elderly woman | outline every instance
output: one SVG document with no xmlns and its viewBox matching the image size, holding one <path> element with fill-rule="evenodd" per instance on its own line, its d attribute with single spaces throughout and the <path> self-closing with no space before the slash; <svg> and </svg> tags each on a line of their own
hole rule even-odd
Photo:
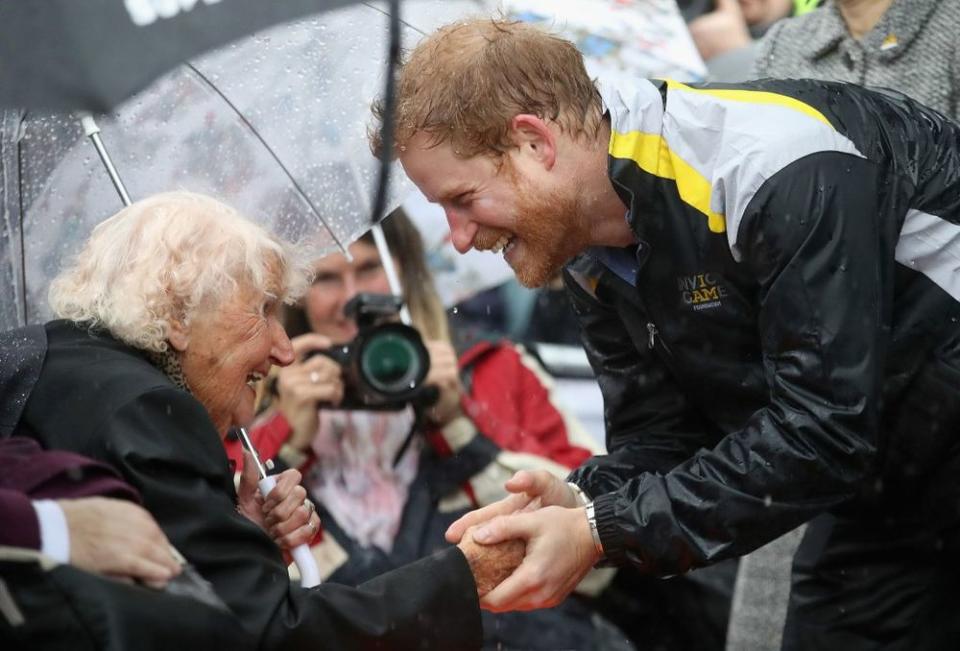
<svg viewBox="0 0 960 651">
<path fill-rule="evenodd" d="M 161 194 L 130 206 L 98 226 L 75 262 L 53 282 L 49 298 L 59 319 L 44 326 L 48 350 L 15 432 L 33 437 L 49 448 L 69 449 L 112 464 L 141 493 L 144 502 L 174 546 L 199 570 L 262 648 L 366 648 L 376 644 L 389 648 L 476 648 L 481 636 L 476 583 L 497 580 L 490 570 L 508 571 L 509 561 L 498 554 L 455 548 L 354 588 L 330 585 L 308 590 L 290 585 L 279 547 L 263 532 L 264 510 L 273 519 L 298 510 L 303 523 L 283 543 L 301 543 L 313 533 L 308 509 L 298 508 L 304 493 L 291 487 L 298 475 L 286 474 L 279 503 L 272 496 L 261 509 L 252 491 L 238 499 L 221 439 L 231 427 L 248 424 L 253 419 L 255 392 L 250 385 L 266 375 L 273 364 L 286 365 L 294 359 L 291 345 L 276 316 L 282 302 L 295 299 L 307 286 L 307 274 L 290 247 L 218 201 L 190 193 Z"/>
</svg>

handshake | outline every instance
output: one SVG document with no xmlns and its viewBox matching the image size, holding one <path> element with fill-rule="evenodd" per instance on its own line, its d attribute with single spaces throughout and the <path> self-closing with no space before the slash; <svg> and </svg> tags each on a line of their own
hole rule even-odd
<svg viewBox="0 0 960 651">
<path fill-rule="evenodd" d="M 511 495 L 497 502 L 467 514 L 452 524 L 446 532 L 447 541 L 457 544 L 466 557 L 473 573 L 483 608 L 498 612 L 555 607 L 575 588 L 601 557 L 601 551 L 595 542 L 582 504 L 570 486 L 547 471 L 519 471 L 505 485 Z"/>
</svg>

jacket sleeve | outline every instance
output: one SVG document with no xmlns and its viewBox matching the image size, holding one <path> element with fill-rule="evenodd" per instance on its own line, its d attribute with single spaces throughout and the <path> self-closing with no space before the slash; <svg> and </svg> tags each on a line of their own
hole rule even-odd
<svg viewBox="0 0 960 651">
<path fill-rule="evenodd" d="M 573 307 L 579 318 L 585 350 L 597 377 L 604 399 L 607 454 L 591 457 L 567 478 L 593 497 L 614 491 L 642 472 L 666 473 L 707 443 L 711 427 L 694 412 L 665 365 L 644 342 L 633 342 L 612 299 L 604 300 L 602 285 L 586 282 L 600 289 L 591 292 L 580 283 L 578 270 L 567 269 L 564 274 Z M 643 315 L 637 311 L 634 318 L 643 319 Z"/>
<path fill-rule="evenodd" d="M 0 546 L 22 547 L 37 550 L 41 548 L 40 530 L 38 520 L 30 499 L 27 495 L 20 491 L 0 487 L 0 523 L 4 523 L 0 530 Z"/>
<path fill-rule="evenodd" d="M 631 560 L 642 569 L 659 574 L 674 574 L 695 566 L 748 552 L 853 495 L 875 464 L 883 361 L 888 335 L 898 219 L 884 213 L 896 199 L 892 192 L 886 197 L 876 165 L 853 156 L 833 153 L 810 155 L 768 179 L 747 208 L 732 245 L 758 280 L 759 311 L 758 324 L 770 401 L 712 449 L 701 450 L 665 475 L 644 472 L 616 491 L 596 498 L 598 526 L 607 555 L 615 561 Z"/>
<path fill-rule="evenodd" d="M 465 558 L 456 548 L 391 572 L 359 587 L 325 584 L 309 590 L 291 584 L 279 550 L 266 534 L 237 512 L 232 478 L 221 442 L 202 406 L 186 393 L 172 389 L 158 389 L 139 396 L 121 407 L 101 424 L 96 435 L 102 437 L 111 461 L 142 494 L 146 508 L 153 514 L 175 547 L 200 571 L 247 629 L 260 640 L 260 648 L 309 649 L 322 648 L 478 648 L 481 636 L 479 610 L 475 586 Z"/>
</svg>

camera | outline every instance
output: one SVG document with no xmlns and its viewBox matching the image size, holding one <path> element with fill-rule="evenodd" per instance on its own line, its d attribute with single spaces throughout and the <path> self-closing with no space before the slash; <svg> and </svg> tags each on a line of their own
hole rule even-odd
<svg viewBox="0 0 960 651">
<path fill-rule="evenodd" d="M 368 410 L 399 410 L 409 404 L 431 406 L 439 395 L 435 387 L 425 387 L 423 383 L 430 368 L 429 354 L 418 331 L 396 320 L 402 306 L 402 299 L 391 295 L 362 293 L 349 300 L 344 309 L 345 315 L 357 323 L 358 333 L 354 339 L 345 344 L 313 352 L 308 357 L 317 354 L 327 355 L 343 367 L 344 397 L 338 408 Z"/>
</svg>

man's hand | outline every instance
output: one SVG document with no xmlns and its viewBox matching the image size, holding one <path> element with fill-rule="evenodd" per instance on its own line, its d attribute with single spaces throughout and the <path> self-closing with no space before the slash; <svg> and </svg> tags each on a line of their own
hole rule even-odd
<svg viewBox="0 0 960 651">
<path fill-rule="evenodd" d="M 704 60 L 708 60 L 726 52 L 748 46 L 752 41 L 743 13 L 737 0 L 716 0 L 716 10 L 702 15 L 690 22 L 688 26 L 690 33 L 701 56 Z"/>
<path fill-rule="evenodd" d="M 577 503 L 576 496 L 566 483 L 547 471 L 542 470 L 532 471 L 523 470 L 518 472 L 505 483 L 505 488 L 513 494 L 499 501 L 468 513 L 450 525 L 445 534 L 447 540 L 452 543 L 459 543 L 467 529 L 473 526 L 479 525 L 498 516 L 508 515 L 523 510 L 530 511 L 541 507 L 550 506 L 575 507 Z"/>
<path fill-rule="evenodd" d="M 501 545 L 508 541 L 525 543 L 525 556 L 518 568 L 495 588 L 481 598 L 481 607 L 496 612 L 539 609 L 556 606 L 573 590 L 599 559 L 583 508 L 565 508 L 557 506 L 550 506 L 531 512 L 523 512 L 497 517 L 477 529 L 469 530 L 466 534 L 482 545 Z"/>
<path fill-rule="evenodd" d="M 173 556 L 169 542 L 151 515 L 138 505 L 122 500 L 97 497 L 57 501 L 65 516 L 70 538 L 70 563 L 86 571 L 115 577 L 136 579 L 155 587 L 162 587 L 181 571 L 180 563 Z"/>
<path fill-rule="evenodd" d="M 276 484 L 265 500 L 260 494 L 258 487 L 258 474 L 252 455 L 244 449 L 244 466 L 237 493 L 238 497 L 238 510 L 246 517 L 260 526 L 283 550 L 290 550 L 299 545 L 309 543 L 320 529 L 320 520 L 311 501 L 306 499 L 306 490 L 300 485 L 301 473 L 294 469 L 288 469 L 276 477 Z"/>
<path fill-rule="evenodd" d="M 427 416 L 431 424 L 442 427 L 446 425 L 463 413 L 461 406 L 461 397 L 463 393 L 463 387 L 460 379 L 458 361 L 455 351 L 450 343 L 443 341 L 427 341 L 425 344 L 430 356 L 430 370 L 423 384 L 435 386 L 439 389 L 440 393 L 438 400 L 427 412 Z"/>
<path fill-rule="evenodd" d="M 311 333 L 294 338 L 292 342 L 297 361 L 279 370 L 276 385 L 278 395 L 277 405 L 292 428 L 289 444 L 299 450 L 304 450 L 310 445 L 318 427 L 318 403 L 337 405 L 342 401 L 344 389 L 341 366 L 332 359 L 324 355 L 317 355 L 304 359 L 309 353 L 331 347 L 330 339 L 317 334 Z"/>
<path fill-rule="evenodd" d="M 472 540 L 472 528 L 458 545 L 467 559 L 474 577 L 479 597 L 483 597 L 508 577 L 521 562 L 524 556 L 524 542 L 519 540 L 510 540 L 494 545 L 481 545 Z"/>
</svg>

